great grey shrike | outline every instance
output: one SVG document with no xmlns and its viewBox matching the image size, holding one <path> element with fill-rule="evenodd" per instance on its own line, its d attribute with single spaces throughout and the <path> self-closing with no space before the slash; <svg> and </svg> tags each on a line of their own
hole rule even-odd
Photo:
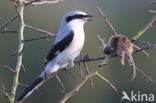
<svg viewBox="0 0 156 103">
<path fill-rule="evenodd" d="M 69 65 L 71 67 L 75 66 L 74 65 L 73 61 L 80 53 L 83 47 L 85 38 L 84 31 L 84 24 L 88 21 L 90 21 L 92 16 L 87 14 L 86 13 L 81 11 L 76 10 L 70 12 L 65 15 L 62 21 L 60 29 L 58 33 L 55 41 L 49 53 L 48 54 L 46 59 L 44 63 L 45 71 L 43 71 L 39 77 L 26 88 L 22 94 L 18 99 L 18 102 L 22 102 L 25 99 L 36 89 L 43 84 L 46 79 L 46 75 L 48 78 L 49 77 L 60 69 L 62 69 Z M 45 72 L 46 74 L 45 76 Z"/>
</svg>

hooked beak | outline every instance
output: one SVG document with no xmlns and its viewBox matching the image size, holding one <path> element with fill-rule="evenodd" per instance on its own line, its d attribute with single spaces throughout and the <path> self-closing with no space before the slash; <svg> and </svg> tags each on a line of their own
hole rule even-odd
<svg viewBox="0 0 156 103">
<path fill-rule="evenodd" d="M 85 22 L 89 21 L 93 21 L 92 20 L 91 18 L 94 16 L 90 15 L 85 15 L 85 18 L 84 16 L 83 21 L 87 21 Z"/>
</svg>

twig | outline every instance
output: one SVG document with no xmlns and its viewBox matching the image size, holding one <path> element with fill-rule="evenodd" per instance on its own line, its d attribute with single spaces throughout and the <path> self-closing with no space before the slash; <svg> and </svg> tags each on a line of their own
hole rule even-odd
<svg viewBox="0 0 156 103">
<path fill-rule="evenodd" d="M 37 28 L 27 25 L 25 25 L 25 27 L 31 29 L 44 33 L 49 34 L 47 35 L 55 37 L 55 34 L 48 32 L 48 31 Z"/>
<path fill-rule="evenodd" d="M 17 50 L 12 53 L 7 56 L 13 56 L 17 54 L 18 54 L 18 50 Z"/>
<path fill-rule="evenodd" d="M 151 82 L 152 83 L 156 85 L 156 81 L 155 81 L 149 76 L 136 66 L 137 67 L 135 67 L 138 72 L 144 76 L 144 78 L 145 78 Z M 127 59 L 125 57 L 125 61 L 131 66 L 131 65 Z"/>
<path fill-rule="evenodd" d="M 65 90 L 65 88 L 62 82 L 58 76 L 57 75 L 55 76 L 62 88 Z"/>
<path fill-rule="evenodd" d="M 83 73 L 82 67 L 80 62 L 78 65 L 79 65 L 80 73 L 81 78 L 84 76 Z"/>
<path fill-rule="evenodd" d="M 134 53 L 143 52 L 141 51 L 145 50 L 153 48 L 156 48 L 156 45 L 149 45 L 151 46 L 144 47 L 140 49 L 133 52 Z"/>
<path fill-rule="evenodd" d="M 151 43 L 143 41 L 137 40 L 132 40 L 132 42 L 140 43 L 141 44 L 149 46 L 152 45 Z"/>
<path fill-rule="evenodd" d="M 86 82 L 88 80 L 94 76 L 95 74 L 96 76 L 96 72 L 97 72 L 101 69 L 102 69 L 103 66 L 107 64 L 106 63 L 101 65 L 100 65 L 95 69 L 91 72 L 78 83 L 73 90 L 66 94 L 63 99 L 60 100 L 59 103 L 64 103 L 69 99 L 76 93 L 80 90 L 80 89 Z"/>
<path fill-rule="evenodd" d="M 70 70 L 66 68 L 64 70 L 68 73 L 73 77 L 78 80 L 78 76 L 73 72 Z"/>
<path fill-rule="evenodd" d="M 79 64 L 81 62 L 88 62 L 93 61 L 102 60 L 106 58 L 105 56 L 101 56 L 103 57 L 99 57 L 89 58 L 91 57 L 87 58 L 83 58 L 77 61 L 75 61 L 75 64 Z"/>
<path fill-rule="evenodd" d="M 18 83 L 18 85 L 23 87 L 26 88 L 29 86 L 27 85 L 22 83 Z"/>
<path fill-rule="evenodd" d="M 59 92 L 64 95 L 67 93 L 63 90 L 59 88 Z"/>
<path fill-rule="evenodd" d="M 19 17 L 18 13 L 16 16 L 7 21 L 4 25 L 0 27 L 0 31 L 1 31 L 9 24 L 13 21 L 18 17 Z"/>
<path fill-rule="evenodd" d="M 49 36 L 43 36 L 35 38 L 28 39 L 21 41 L 24 42 L 28 42 L 36 40 L 45 39 L 50 38 L 55 36 L 51 36 L 47 35 Z"/>
<path fill-rule="evenodd" d="M 9 94 L 7 90 L 4 86 L 2 82 L 1 83 L 1 90 L 3 93 L 8 99 L 9 101 L 10 99 L 10 98 Z"/>
<path fill-rule="evenodd" d="M 3 33 L 18 33 L 18 31 L 16 30 L 1 30 L 0 32 Z"/>
<path fill-rule="evenodd" d="M 22 68 L 25 73 L 26 71 L 26 70 L 23 64 L 22 62 L 21 67 Z"/>
<path fill-rule="evenodd" d="M 88 75 L 90 73 L 87 65 L 86 62 L 83 62 L 85 69 Z M 94 84 L 92 78 L 89 79 L 89 80 L 92 87 L 93 88 L 94 88 Z M 83 57 L 82 53 L 83 52 L 80 52 L 80 56 L 82 60 L 82 55 Z"/>
<path fill-rule="evenodd" d="M 42 1 L 38 0 L 26 1 L 28 0 L 23 0 L 23 2 L 25 6 L 30 5 L 30 4 L 34 6 L 35 5 L 43 5 L 48 4 L 52 5 L 63 1 L 64 0 L 57 0 L 53 1 L 43 0 Z M 14 2 L 18 2 L 18 0 L 11 0 Z M 38 2 L 37 3 L 37 1 L 38 1 Z"/>
<path fill-rule="evenodd" d="M 10 72 L 15 73 L 16 73 L 13 69 L 8 66 L 3 64 L 2 66 L 9 70 Z"/>
<path fill-rule="evenodd" d="M 141 30 L 138 34 L 133 37 L 133 40 L 135 40 L 142 36 L 142 34 L 144 34 L 151 26 L 152 28 L 152 25 L 156 19 L 156 15 L 155 17 L 154 15 L 150 22 L 146 25 L 144 29 Z"/>
<path fill-rule="evenodd" d="M 19 76 L 20 70 L 22 63 L 22 56 L 23 58 L 21 51 L 22 51 L 24 47 L 24 43 L 22 43 L 24 34 L 24 27 L 25 23 L 24 25 L 24 19 L 23 15 L 24 7 L 22 1 L 23 0 L 19 0 L 20 5 L 19 6 L 19 10 L 20 14 L 19 12 L 21 18 L 20 25 L 19 38 L 19 42 L 18 55 L 17 59 L 16 70 L 15 68 L 16 74 L 14 76 L 12 88 L 11 92 L 11 96 L 10 103 L 14 103 L 15 101 L 16 92 L 18 85 Z"/>
<path fill-rule="evenodd" d="M 117 33 L 111 24 L 108 19 L 103 12 L 98 6 L 97 8 L 101 14 L 104 18 L 106 22 L 113 32 L 116 37 L 117 37 Z"/>
<path fill-rule="evenodd" d="M 108 80 L 101 75 L 97 72 L 96 75 L 103 80 L 114 89 L 114 91 L 118 92 L 118 91 L 114 85 Z"/>
</svg>

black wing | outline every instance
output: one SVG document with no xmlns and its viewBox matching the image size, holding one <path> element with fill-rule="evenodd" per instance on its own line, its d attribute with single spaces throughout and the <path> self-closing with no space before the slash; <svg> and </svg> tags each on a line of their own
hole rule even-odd
<svg viewBox="0 0 156 103">
<path fill-rule="evenodd" d="M 75 34 L 71 31 L 66 37 L 57 43 L 53 45 L 53 46 L 48 54 L 44 64 L 44 66 L 55 57 L 60 53 L 70 44 L 73 39 L 74 35 Z"/>
</svg>

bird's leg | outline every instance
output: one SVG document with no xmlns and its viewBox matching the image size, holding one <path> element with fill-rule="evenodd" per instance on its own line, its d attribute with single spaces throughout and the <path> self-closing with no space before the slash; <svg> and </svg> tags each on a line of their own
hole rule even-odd
<svg viewBox="0 0 156 103">
<path fill-rule="evenodd" d="M 70 67 L 74 67 L 75 65 L 75 64 L 72 59 L 69 64 Z"/>
<path fill-rule="evenodd" d="M 47 79 L 47 74 L 45 68 L 45 66 L 42 62 L 41 65 L 44 71 L 45 76 Z"/>
</svg>

